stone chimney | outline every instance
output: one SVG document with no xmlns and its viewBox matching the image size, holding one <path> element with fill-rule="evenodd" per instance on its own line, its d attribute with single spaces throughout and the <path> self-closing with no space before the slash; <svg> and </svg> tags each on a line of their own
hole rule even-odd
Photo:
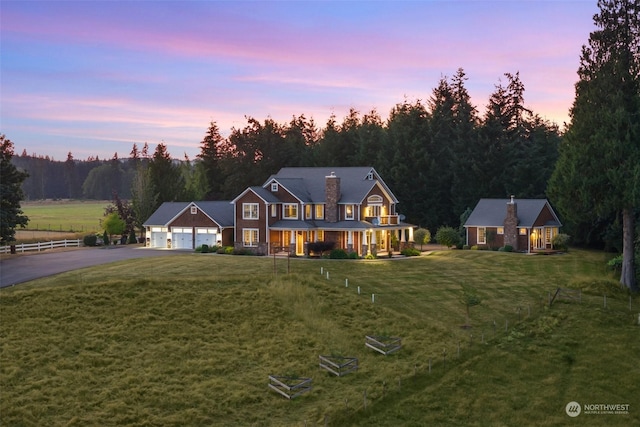
<svg viewBox="0 0 640 427">
<path fill-rule="evenodd" d="M 517 204 L 514 200 L 514 196 L 512 195 L 509 202 L 507 204 L 507 213 L 506 217 L 504 221 L 504 245 L 508 245 L 512 246 L 514 251 L 518 249 L 518 227 Z"/>
<path fill-rule="evenodd" d="M 340 189 L 340 178 L 335 175 L 334 171 L 330 175 L 325 177 L 325 219 L 327 222 L 334 223 L 338 221 L 339 213 L 338 206 L 338 202 L 341 196 Z"/>
</svg>

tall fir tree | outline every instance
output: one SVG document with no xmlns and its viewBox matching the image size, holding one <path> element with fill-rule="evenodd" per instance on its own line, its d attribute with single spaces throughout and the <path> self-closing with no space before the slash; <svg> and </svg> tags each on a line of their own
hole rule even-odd
<svg viewBox="0 0 640 427">
<path fill-rule="evenodd" d="M 20 202 L 23 198 L 23 193 L 21 187 L 23 181 L 27 178 L 28 174 L 16 168 L 11 162 L 14 152 L 14 147 L 12 142 L 2 134 L 0 136 L 0 244 L 4 245 L 15 240 L 15 231 L 16 227 L 24 228 L 27 224 L 29 220 L 21 209 Z"/>
<path fill-rule="evenodd" d="M 634 265 L 635 261 L 634 250 L 635 216 L 640 204 L 640 5 L 637 0 L 599 0 L 598 5 L 600 10 L 594 17 L 594 23 L 597 29 L 591 33 L 587 45 L 583 45 L 578 72 L 579 79 L 575 88 L 575 99 L 570 112 L 571 121 L 559 149 L 559 158 L 548 188 L 549 194 L 556 200 L 560 212 L 573 221 L 578 222 L 598 217 L 605 218 L 613 213 L 621 216 L 623 228 L 623 259 L 620 283 L 631 290 L 638 291 L 638 284 Z"/>
</svg>

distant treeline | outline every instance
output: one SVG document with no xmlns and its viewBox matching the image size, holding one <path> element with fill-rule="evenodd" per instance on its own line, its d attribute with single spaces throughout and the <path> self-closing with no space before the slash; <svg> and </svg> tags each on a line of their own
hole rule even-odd
<svg viewBox="0 0 640 427">
<path fill-rule="evenodd" d="M 362 115 L 354 109 L 340 123 L 332 116 L 321 130 L 303 114 L 282 125 L 269 118 L 261 122 L 248 116 L 246 127 L 231 130 L 229 137 L 221 137 L 215 121 L 211 123 L 201 143 L 201 152 L 196 159 L 173 160 L 174 171 L 160 173 L 155 183 L 156 204 L 169 200 L 211 199 L 230 200 L 250 185 L 260 185 L 271 175 L 283 167 L 316 166 L 374 166 L 401 202 L 397 209 L 411 222 L 433 230 L 442 225 L 459 226 L 461 215 L 484 197 L 507 198 L 510 194 L 520 198 L 545 197 L 546 186 L 556 163 L 561 136 L 558 126 L 545 120 L 524 106 L 524 87 L 518 74 L 505 74 L 506 81 L 497 84 L 482 115 L 472 103 L 465 87 L 466 76 L 461 68 L 453 78 L 442 78 L 427 101 L 405 101 L 395 106 L 384 121 L 375 110 Z M 30 173 L 23 186 L 27 199 L 64 198 L 112 199 L 115 192 L 122 199 L 131 199 L 139 170 L 169 155 L 162 143 L 151 156 L 147 143 L 140 151 L 135 143 L 128 157 L 121 158 L 76 160 L 70 152 L 66 161 L 54 161 L 46 157 L 22 154 L 13 158 L 14 165 Z M 170 194 L 161 194 L 168 185 L 174 187 Z M 177 175 L 167 182 L 172 172 Z"/>
</svg>

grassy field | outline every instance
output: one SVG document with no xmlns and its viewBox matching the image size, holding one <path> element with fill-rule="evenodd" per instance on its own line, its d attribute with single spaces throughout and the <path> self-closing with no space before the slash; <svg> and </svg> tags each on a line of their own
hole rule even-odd
<svg viewBox="0 0 640 427">
<path fill-rule="evenodd" d="M 639 299 L 621 291 L 603 265 L 607 257 L 601 252 L 573 251 L 566 255 L 538 256 L 482 251 L 442 251 L 412 259 L 344 261 L 292 259 L 291 274 L 286 274 L 286 260 L 278 260 L 275 275 L 273 258 L 193 254 L 122 262 L 58 275 L 0 291 L 0 423 L 4 425 L 110 425 L 331 426 L 518 425 L 640 425 L 640 406 L 637 402 L 638 356 L 640 352 Z M 267 389 L 269 375 L 313 378 L 312 391 L 290 401 Z M 336 378 L 318 368 L 318 355 L 339 355 L 359 358 L 359 371 Z M 630 404 L 628 414 L 566 416 L 565 405 L 573 400 L 584 404 Z M 364 347 L 365 335 L 402 337 L 403 349 L 387 357 Z M 561 301 L 548 308 L 548 293 L 559 286 L 582 290 L 582 302 Z M 462 298 L 462 283 L 476 291 L 481 300 L 467 318 Z"/>
<path fill-rule="evenodd" d="M 65 200 L 59 201 L 48 200 L 44 201 L 22 202 L 21 206 L 24 213 L 29 219 L 25 236 L 29 236 L 30 231 L 32 236 L 35 231 L 74 232 L 80 232 L 89 233 L 101 230 L 100 222 L 104 215 L 104 209 L 112 202 L 108 201 L 101 201 Z"/>
</svg>

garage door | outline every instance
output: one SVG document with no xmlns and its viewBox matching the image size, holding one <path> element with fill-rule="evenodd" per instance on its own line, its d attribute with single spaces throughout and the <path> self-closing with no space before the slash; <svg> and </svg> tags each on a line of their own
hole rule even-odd
<svg viewBox="0 0 640 427">
<path fill-rule="evenodd" d="M 217 237 L 217 228 L 196 228 L 196 240 L 195 244 L 196 248 L 206 244 L 211 247 L 216 245 Z"/>
<path fill-rule="evenodd" d="M 177 249 L 193 249 L 193 245 L 192 228 L 172 228 L 172 248 Z"/>
<path fill-rule="evenodd" d="M 167 233 L 166 229 L 162 230 L 159 226 L 158 228 L 152 228 L 150 238 L 150 246 L 154 248 L 167 248 Z"/>
</svg>

